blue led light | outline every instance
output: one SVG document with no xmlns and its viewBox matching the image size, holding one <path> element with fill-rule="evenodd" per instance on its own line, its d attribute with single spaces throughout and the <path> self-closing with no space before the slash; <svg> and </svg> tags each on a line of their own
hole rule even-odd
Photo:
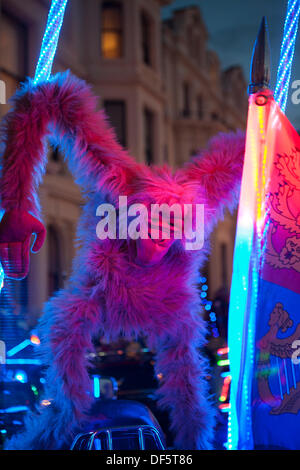
<svg viewBox="0 0 300 470">
<path fill-rule="evenodd" d="M 27 383 L 27 375 L 25 371 L 20 370 L 16 372 L 14 377 L 15 379 L 16 380 L 22 383 Z"/>
<path fill-rule="evenodd" d="M 277 81 L 274 94 L 275 99 L 283 112 L 285 111 L 287 99 L 293 59 L 299 19 L 300 9 L 300 0 L 289 0 L 288 3 L 287 11 L 281 48 L 280 58 L 277 75 Z"/>
<path fill-rule="evenodd" d="M 64 17 L 65 10 L 68 0 L 52 0 L 51 6 L 48 17 L 47 24 L 43 39 L 39 58 L 35 74 L 34 84 L 37 84 L 41 81 L 48 80 L 51 74 L 52 66 L 58 42 L 59 36 L 63 21 Z"/>
<path fill-rule="evenodd" d="M 93 376 L 94 395 L 95 398 L 99 398 L 100 396 L 100 377 L 98 376 Z"/>
<path fill-rule="evenodd" d="M 6 362 L 9 365 L 17 365 L 15 364 L 22 365 L 40 365 L 42 364 L 41 360 L 37 359 L 7 359 Z"/>
<path fill-rule="evenodd" d="M 21 351 L 31 344 L 31 341 L 27 339 L 26 339 L 13 348 L 8 351 L 7 353 L 7 357 L 11 357 L 15 355 L 19 352 Z"/>
<path fill-rule="evenodd" d="M 213 335 L 214 339 L 215 338 L 219 337 L 219 333 L 217 328 L 215 326 L 212 331 Z"/>
<path fill-rule="evenodd" d="M 211 312 L 209 316 L 210 316 L 210 320 L 213 322 L 216 322 L 216 316 L 214 312 Z"/>
</svg>

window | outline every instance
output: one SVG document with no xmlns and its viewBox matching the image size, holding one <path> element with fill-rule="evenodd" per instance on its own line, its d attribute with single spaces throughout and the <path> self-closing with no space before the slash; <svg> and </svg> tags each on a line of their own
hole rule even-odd
<svg viewBox="0 0 300 470">
<path fill-rule="evenodd" d="M 150 165 L 154 163 L 154 113 L 148 109 L 146 108 L 144 111 L 144 121 L 145 143 L 145 155 L 147 164 Z"/>
<path fill-rule="evenodd" d="M 48 244 L 48 292 L 49 296 L 61 288 L 63 283 L 63 277 L 61 261 L 61 243 L 59 233 L 57 229 L 53 225 L 49 225 L 47 232 Z"/>
<path fill-rule="evenodd" d="M 112 126 L 115 130 L 118 140 L 121 145 L 126 147 L 127 143 L 126 132 L 126 105 L 124 101 L 120 100 L 104 100 L 104 107 L 107 115 L 108 115 L 110 122 Z"/>
<path fill-rule="evenodd" d="M 199 42 L 195 33 L 192 26 L 191 26 L 187 34 L 187 44 L 190 55 L 192 58 L 197 60 L 198 59 L 199 51 Z"/>
<path fill-rule="evenodd" d="M 151 20 L 148 15 L 144 12 L 142 12 L 141 15 L 141 31 L 142 53 L 142 59 L 145 65 L 152 66 L 153 64 L 152 50 L 151 43 L 151 31 L 152 29 Z"/>
<path fill-rule="evenodd" d="M 203 99 L 202 95 L 199 95 L 197 98 L 197 111 L 198 119 L 202 120 L 204 116 L 204 112 Z"/>
<path fill-rule="evenodd" d="M 1 21 L 0 38 L 0 78 L 5 84 L 7 94 L 6 99 L 10 98 L 15 92 L 19 82 L 24 80 L 27 72 L 26 63 L 27 65 L 27 29 L 24 24 L 14 17 L 2 11 Z"/>
<path fill-rule="evenodd" d="M 190 108 L 190 87 L 188 83 L 184 81 L 183 86 L 183 109 L 182 113 L 183 117 L 189 117 L 191 113 Z"/>
<path fill-rule="evenodd" d="M 122 4 L 119 2 L 112 2 L 104 2 L 102 8 L 101 42 L 102 57 L 108 59 L 115 59 L 123 57 L 123 13 Z"/>
</svg>

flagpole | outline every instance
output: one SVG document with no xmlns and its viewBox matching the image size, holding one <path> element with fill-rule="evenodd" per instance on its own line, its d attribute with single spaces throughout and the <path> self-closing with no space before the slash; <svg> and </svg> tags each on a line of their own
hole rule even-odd
<svg viewBox="0 0 300 470">
<path fill-rule="evenodd" d="M 49 12 L 45 32 L 43 37 L 41 49 L 35 73 L 34 82 L 35 85 L 42 81 L 48 80 L 50 76 L 61 29 L 68 0 L 52 0 L 51 6 Z M 5 274 L 0 262 L 0 293 L 4 285 Z M 0 17 L 1 15 L 1 8 L 0 10 Z"/>
</svg>

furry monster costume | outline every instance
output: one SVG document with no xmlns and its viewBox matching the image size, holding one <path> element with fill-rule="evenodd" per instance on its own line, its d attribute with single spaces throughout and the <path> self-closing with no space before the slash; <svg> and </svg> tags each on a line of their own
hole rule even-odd
<svg viewBox="0 0 300 470">
<path fill-rule="evenodd" d="M 102 112 L 96 111 L 96 100 L 86 84 L 69 73 L 55 75 L 50 81 L 35 86 L 29 80 L 15 96 L 13 110 L 7 115 L 3 130 L 5 147 L 2 159 L 1 202 L 5 213 L 0 225 L 0 256 L 6 275 L 13 278 L 23 278 L 28 273 L 30 240 L 32 232 L 37 236 L 32 251 L 38 251 L 43 244 L 45 230 L 41 222 L 37 191 L 46 164 L 45 138 L 49 137 L 65 154 L 74 177 L 85 195 L 85 202 L 78 229 L 79 248 L 68 285 L 47 302 L 40 324 L 43 358 L 47 371 L 45 397 L 52 402 L 41 414 L 28 416 L 25 431 L 11 440 L 7 447 L 11 449 L 57 449 L 70 446 L 76 430 L 85 419 L 93 401 L 91 382 L 87 372 L 88 352 L 93 351 L 92 340 L 95 335 L 104 334 L 112 340 L 121 334 L 129 338 L 136 334 L 147 337 L 149 347 L 156 351 L 156 374 L 162 374 L 159 390 L 159 405 L 169 410 L 176 449 L 206 449 L 212 446 L 214 421 L 214 408 L 208 395 L 206 362 L 199 352 L 205 338 L 205 325 L 201 317 L 201 308 L 196 283 L 198 271 L 207 256 L 207 241 L 203 250 L 195 251 L 185 250 L 182 240 L 170 240 L 166 243 L 153 240 L 110 239 L 101 240 L 96 237 L 96 207 L 103 202 L 109 202 L 117 207 L 119 195 L 127 196 L 129 204 L 142 203 L 148 207 L 152 204 L 205 204 L 205 233 L 206 239 L 226 207 L 234 208 L 238 200 L 244 153 L 244 137 L 241 133 L 221 134 L 210 142 L 209 148 L 184 167 L 174 172 L 168 168 L 149 167 L 136 163 L 117 142 Z"/>
</svg>

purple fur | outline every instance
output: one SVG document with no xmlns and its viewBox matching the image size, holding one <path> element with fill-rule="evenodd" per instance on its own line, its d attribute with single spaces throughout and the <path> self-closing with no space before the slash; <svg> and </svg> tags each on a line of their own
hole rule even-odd
<svg viewBox="0 0 300 470">
<path fill-rule="evenodd" d="M 232 208 L 237 204 L 244 152 L 244 137 L 241 133 L 225 135 L 213 139 L 208 149 L 183 168 L 174 173 L 168 168 L 150 168 L 136 163 L 117 143 L 113 133 L 108 127 L 103 112 L 96 111 L 96 101 L 87 84 L 68 73 L 57 75 L 48 82 L 35 87 L 29 80 L 14 98 L 14 108 L 6 118 L 4 129 L 5 146 L 1 184 L 2 207 L 6 210 L 19 208 L 40 216 L 37 194 L 37 189 L 45 168 L 45 137 L 49 136 L 65 153 L 74 176 L 87 198 L 78 227 L 78 241 L 80 248 L 74 262 L 73 271 L 67 287 L 47 302 L 40 324 L 42 342 L 43 360 L 48 366 L 45 396 L 53 403 L 39 416 L 29 416 L 25 432 L 9 441 L 7 449 L 54 449 L 69 445 L 92 403 L 91 386 L 87 371 L 87 352 L 92 350 L 92 336 L 103 333 L 111 340 L 122 334 L 129 338 L 142 334 L 148 339 L 149 346 L 156 351 L 156 373 L 162 375 L 159 388 L 160 406 L 169 410 L 177 449 L 211 449 L 214 435 L 214 405 L 208 393 L 206 362 L 200 349 L 205 343 L 206 327 L 201 317 L 201 307 L 196 286 L 197 273 L 207 258 L 209 234 L 226 207 Z M 129 202 L 158 203 L 204 203 L 206 212 L 206 240 L 204 249 L 196 252 L 186 252 L 180 240 L 175 241 L 161 261 L 153 266 L 141 266 L 135 262 L 136 246 L 133 240 L 99 240 L 96 236 L 96 208 L 102 201 L 117 203 L 118 195 L 127 195 Z"/>
</svg>

